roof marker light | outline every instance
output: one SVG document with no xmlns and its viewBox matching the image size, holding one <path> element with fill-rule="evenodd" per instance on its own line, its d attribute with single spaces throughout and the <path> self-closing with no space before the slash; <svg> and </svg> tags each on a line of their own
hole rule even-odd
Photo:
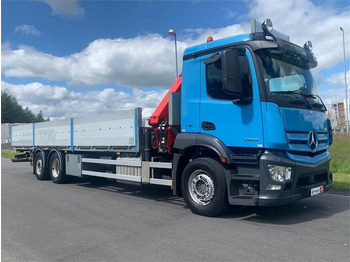
<svg viewBox="0 0 350 262">
<path fill-rule="evenodd" d="M 213 37 L 212 36 L 208 36 L 207 38 L 207 42 L 209 42 L 213 41 Z"/>
</svg>

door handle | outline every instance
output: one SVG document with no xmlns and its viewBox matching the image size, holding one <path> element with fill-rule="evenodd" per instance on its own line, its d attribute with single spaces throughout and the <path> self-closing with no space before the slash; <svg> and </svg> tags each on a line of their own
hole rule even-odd
<svg viewBox="0 0 350 262">
<path fill-rule="evenodd" d="M 210 122 L 204 121 L 203 121 L 201 125 L 202 129 L 205 130 L 214 130 L 216 129 L 215 124 Z"/>
</svg>

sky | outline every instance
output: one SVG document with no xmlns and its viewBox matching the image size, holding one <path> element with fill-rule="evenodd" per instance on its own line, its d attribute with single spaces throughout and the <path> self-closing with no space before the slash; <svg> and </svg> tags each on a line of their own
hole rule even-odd
<svg viewBox="0 0 350 262">
<path fill-rule="evenodd" d="M 350 0 L 248 0 L 216 1 L 195 0 L 181 1 L 158 1 L 142 0 L 138 1 L 48 0 L 1 0 L 1 88 L 13 95 L 22 106 L 27 107 L 35 113 L 42 111 L 45 118 L 58 119 L 130 109 L 137 107 L 143 108 L 143 117 L 149 117 L 176 78 L 174 43 L 174 37 L 168 34 L 169 29 L 176 29 L 177 39 L 179 71 L 181 72 L 182 56 L 185 48 L 204 42 L 209 35 L 216 39 L 250 32 L 250 19 L 255 18 L 260 21 L 270 18 L 277 30 L 290 36 L 290 41 L 302 46 L 308 40 L 312 41 L 314 53 L 318 60 L 318 67 L 312 70 L 319 94 L 329 108 L 332 102 L 341 102 L 345 97 L 343 37 L 340 27 L 345 30 L 345 39 L 348 87 L 350 82 Z"/>
</svg>

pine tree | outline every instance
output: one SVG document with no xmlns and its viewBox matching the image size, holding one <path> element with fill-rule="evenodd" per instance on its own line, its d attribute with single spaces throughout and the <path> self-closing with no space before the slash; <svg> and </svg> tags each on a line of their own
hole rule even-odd
<svg viewBox="0 0 350 262">
<path fill-rule="evenodd" d="M 26 123 L 41 122 L 45 121 L 43 114 L 41 110 L 40 111 L 37 115 L 30 111 L 28 107 L 24 109 L 23 108 L 17 101 L 15 97 L 9 95 L 7 91 L 1 91 L 1 123 Z"/>
</svg>

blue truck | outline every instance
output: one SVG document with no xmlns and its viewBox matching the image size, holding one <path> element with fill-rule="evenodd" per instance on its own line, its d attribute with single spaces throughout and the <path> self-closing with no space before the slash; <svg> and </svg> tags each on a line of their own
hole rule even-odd
<svg viewBox="0 0 350 262">
<path fill-rule="evenodd" d="M 40 180 L 51 178 L 54 183 L 64 183 L 68 176 L 94 176 L 137 183 L 142 185 L 151 184 L 170 186 L 175 195 L 182 196 L 190 210 L 198 215 L 213 216 L 221 214 L 231 205 L 260 206 L 284 205 L 296 200 L 320 194 L 330 189 L 332 182 L 332 173 L 330 169 L 331 156 L 327 150 L 333 142 L 331 126 L 325 115 L 326 107 L 319 96 L 310 70 L 317 66 L 317 60 L 312 52 L 312 45 L 309 40 L 303 47 L 291 43 L 288 37 L 274 30 L 271 20 L 267 19 L 261 24 L 252 18 L 252 33 L 212 41 L 211 36 L 206 43 L 187 48 L 183 54 L 183 71 L 146 124 L 142 124 L 142 110 L 138 108 L 132 110 L 92 116 L 13 127 L 11 138 L 12 147 L 19 151 L 29 151 L 34 174 Z"/>
</svg>

